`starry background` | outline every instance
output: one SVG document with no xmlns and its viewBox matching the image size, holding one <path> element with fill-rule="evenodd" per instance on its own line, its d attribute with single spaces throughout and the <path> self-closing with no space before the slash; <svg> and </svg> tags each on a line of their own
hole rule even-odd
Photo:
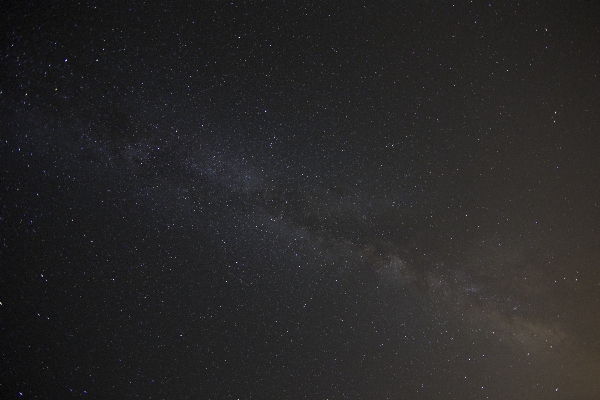
<svg viewBox="0 0 600 400">
<path fill-rule="evenodd" d="M 600 8 L 597 2 L 390 2 L 187 2 L 133 1 L 72 2 L 7 0 L 0 3 L 0 333 L 2 398 L 62 398 L 243 399 L 600 399 Z"/>
</svg>

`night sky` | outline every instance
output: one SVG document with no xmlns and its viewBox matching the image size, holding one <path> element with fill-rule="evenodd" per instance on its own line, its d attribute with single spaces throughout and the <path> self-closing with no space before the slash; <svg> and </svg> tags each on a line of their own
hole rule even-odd
<svg viewBox="0 0 600 400">
<path fill-rule="evenodd" d="M 346 1 L 185 2 L 175 1 L 39 1 L 7 0 L 0 4 L 0 398 L 181 399 L 549 399 L 600 399 L 600 4 L 595 1 L 536 2 Z"/>
</svg>

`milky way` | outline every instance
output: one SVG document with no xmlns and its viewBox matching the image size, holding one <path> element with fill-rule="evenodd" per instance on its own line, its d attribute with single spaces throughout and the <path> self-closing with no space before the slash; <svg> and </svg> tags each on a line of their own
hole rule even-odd
<svg viewBox="0 0 600 400">
<path fill-rule="evenodd" d="M 594 399 L 600 396 L 600 297 L 598 119 L 600 104 L 597 65 L 600 33 L 592 17 L 598 11 L 595 5 L 579 3 L 567 12 L 558 6 L 477 4 L 404 7 L 394 3 L 363 6 L 213 3 L 190 7 L 157 3 L 45 7 L 5 4 L 0 111 L 1 130 L 1 283 L 2 385 L 12 397 L 62 398 L 87 394 L 95 398 L 227 398 Z"/>
</svg>

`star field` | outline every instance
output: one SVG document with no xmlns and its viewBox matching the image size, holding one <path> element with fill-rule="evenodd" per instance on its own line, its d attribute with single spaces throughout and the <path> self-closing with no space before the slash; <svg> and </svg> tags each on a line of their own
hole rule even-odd
<svg viewBox="0 0 600 400">
<path fill-rule="evenodd" d="M 594 2 L 407 2 L 341 3 L 132 1 L 77 4 L 9 1 L 0 5 L 0 317 L 0 391 L 3 398 L 366 399 L 597 399 L 600 395 L 600 157 L 600 31 L 596 22 L 600 10 Z"/>
</svg>

